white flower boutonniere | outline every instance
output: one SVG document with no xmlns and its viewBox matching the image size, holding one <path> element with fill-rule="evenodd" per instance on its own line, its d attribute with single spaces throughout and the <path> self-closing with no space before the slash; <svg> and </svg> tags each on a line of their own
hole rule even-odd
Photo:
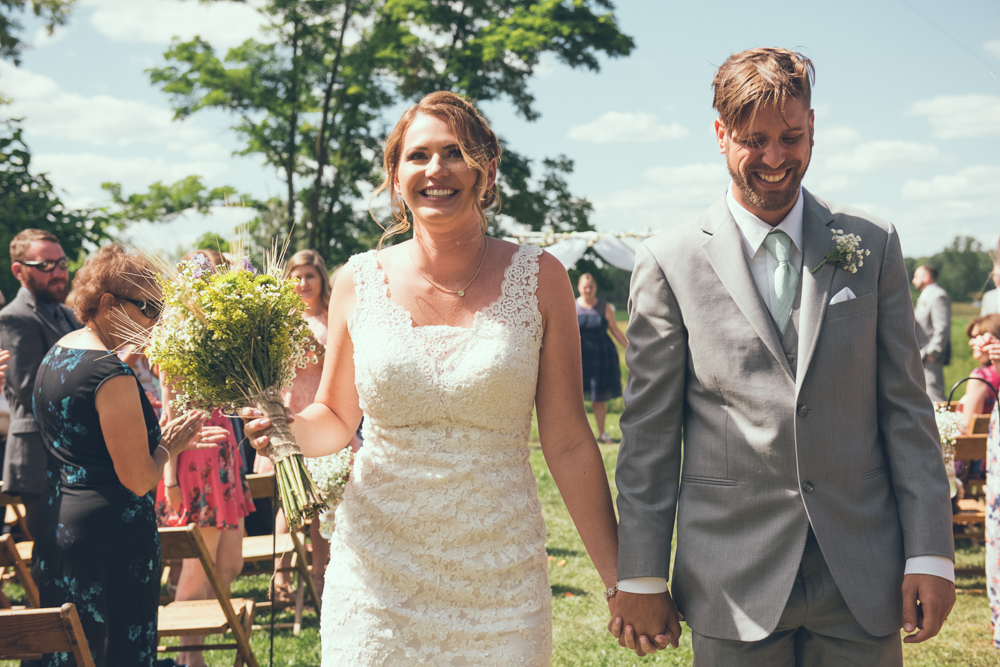
<svg viewBox="0 0 1000 667">
<path fill-rule="evenodd" d="M 810 272 L 814 274 L 827 263 L 835 264 L 853 274 L 857 272 L 857 269 L 863 266 L 863 258 L 870 255 L 870 251 L 859 247 L 862 239 L 853 233 L 844 234 L 843 230 L 832 230 L 834 247 L 820 264 Z"/>
</svg>

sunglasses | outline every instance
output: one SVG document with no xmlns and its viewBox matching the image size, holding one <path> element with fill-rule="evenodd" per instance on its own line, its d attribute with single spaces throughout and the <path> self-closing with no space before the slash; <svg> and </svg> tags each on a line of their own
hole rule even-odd
<svg viewBox="0 0 1000 667">
<path fill-rule="evenodd" d="M 131 303 L 136 306 L 143 315 L 150 319 L 155 319 L 159 317 L 162 312 L 164 305 L 162 301 L 152 300 L 136 300 L 118 295 L 113 295 L 119 299 Z"/>
<path fill-rule="evenodd" d="M 25 261 L 20 262 L 20 264 L 34 268 L 44 273 L 49 273 L 56 269 L 57 267 L 64 270 L 68 268 L 68 260 L 65 256 L 57 260 Z"/>
</svg>

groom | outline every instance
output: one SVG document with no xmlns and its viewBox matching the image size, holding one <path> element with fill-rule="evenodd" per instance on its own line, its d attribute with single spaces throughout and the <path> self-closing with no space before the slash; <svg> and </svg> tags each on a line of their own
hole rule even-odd
<svg viewBox="0 0 1000 667">
<path fill-rule="evenodd" d="M 821 200 L 799 186 L 812 155 L 814 115 L 810 107 L 812 64 L 799 53 L 764 47 L 735 54 L 720 67 L 713 82 L 717 140 L 733 179 L 725 195 L 699 217 L 646 241 L 638 252 L 631 285 L 627 384 L 617 476 L 619 521 L 619 581 L 612 632 L 641 656 L 678 641 L 679 611 L 692 629 L 695 666 L 902 665 L 901 626 L 915 643 L 936 635 L 955 601 L 949 490 L 931 404 L 925 392 L 906 272 L 895 227 L 861 212 Z M 676 513 L 677 546 L 670 594 L 667 590 Z M 849 258 L 831 258 L 827 253 L 856 243 Z"/>
</svg>

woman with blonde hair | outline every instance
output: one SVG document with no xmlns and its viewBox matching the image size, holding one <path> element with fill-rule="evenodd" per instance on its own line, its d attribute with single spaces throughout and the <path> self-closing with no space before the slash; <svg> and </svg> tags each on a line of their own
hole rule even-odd
<svg viewBox="0 0 1000 667">
<path fill-rule="evenodd" d="M 551 650 L 551 601 L 543 521 L 528 449 L 534 407 L 545 460 L 613 601 L 617 559 L 616 523 L 604 465 L 583 407 L 579 338 L 570 281 L 558 260 L 534 246 L 521 246 L 485 236 L 487 210 L 497 201 L 496 174 L 502 148 L 487 122 L 471 104 L 450 92 L 436 92 L 407 109 L 384 145 L 385 181 L 375 194 L 388 189 L 395 219 L 383 238 L 408 230 L 412 216 L 413 239 L 355 256 L 338 274 L 331 302 L 327 354 L 317 401 L 296 415 L 292 430 L 306 456 L 323 456 L 347 446 L 364 414 L 364 441 L 337 515 L 326 584 L 321 630 L 323 667 L 391 665 L 549 665 Z M 255 448 L 267 445 L 267 419 L 253 419 L 246 426 Z"/>
</svg>

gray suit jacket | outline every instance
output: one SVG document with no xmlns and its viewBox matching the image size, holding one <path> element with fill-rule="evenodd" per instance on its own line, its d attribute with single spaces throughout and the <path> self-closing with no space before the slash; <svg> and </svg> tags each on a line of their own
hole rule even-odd
<svg viewBox="0 0 1000 667">
<path fill-rule="evenodd" d="M 925 287 L 917 301 L 914 314 L 916 325 L 915 331 L 918 345 L 920 349 L 921 359 L 925 359 L 929 354 L 934 356 L 935 363 L 946 365 L 950 363 L 951 350 L 950 346 L 951 324 L 951 303 L 946 291 L 937 284 L 933 283 Z"/>
<path fill-rule="evenodd" d="M 669 575 L 675 515 L 678 539 L 671 591 L 692 629 L 705 636 L 744 641 L 761 640 L 774 630 L 793 586 L 810 524 L 838 586 L 856 619 L 872 635 L 896 633 L 902 625 L 901 587 L 905 558 L 926 555 L 954 558 L 949 490 L 931 403 L 924 391 L 907 277 L 896 232 L 891 225 L 817 199 L 804 190 L 803 262 L 797 374 L 793 373 L 748 267 L 737 226 L 723 197 L 702 216 L 647 240 L 638 252 L 630 293 L 627 361 L 629 370 L 616 479 L 620 520 L 619 579 Z M 870 254 L 855 275 L 830 264 L 811 274 L 832 247 L 831 229 L 856 233 Z M 856 298 L 828 306 L 831 297 L 848 286 Z"/>
<path fill-rule="evenodd" d="M 33 414 L 32 397 L 37 369 L 48 350 L 64 335 L 58 323 L 36 303 L 35 296 L 22 288 L 13 301 L 0 312 L 0 348 L 10 350 L 11 356 L 7 372 L 5 394 L 10 406 L 11 421 L 3 467 L 4 491 L 38 494 L 44 490 L 47 458 Z M 58 305 L 74 329 L 82 327 L 70 309 L 62 304 Z"/>
</svg>

